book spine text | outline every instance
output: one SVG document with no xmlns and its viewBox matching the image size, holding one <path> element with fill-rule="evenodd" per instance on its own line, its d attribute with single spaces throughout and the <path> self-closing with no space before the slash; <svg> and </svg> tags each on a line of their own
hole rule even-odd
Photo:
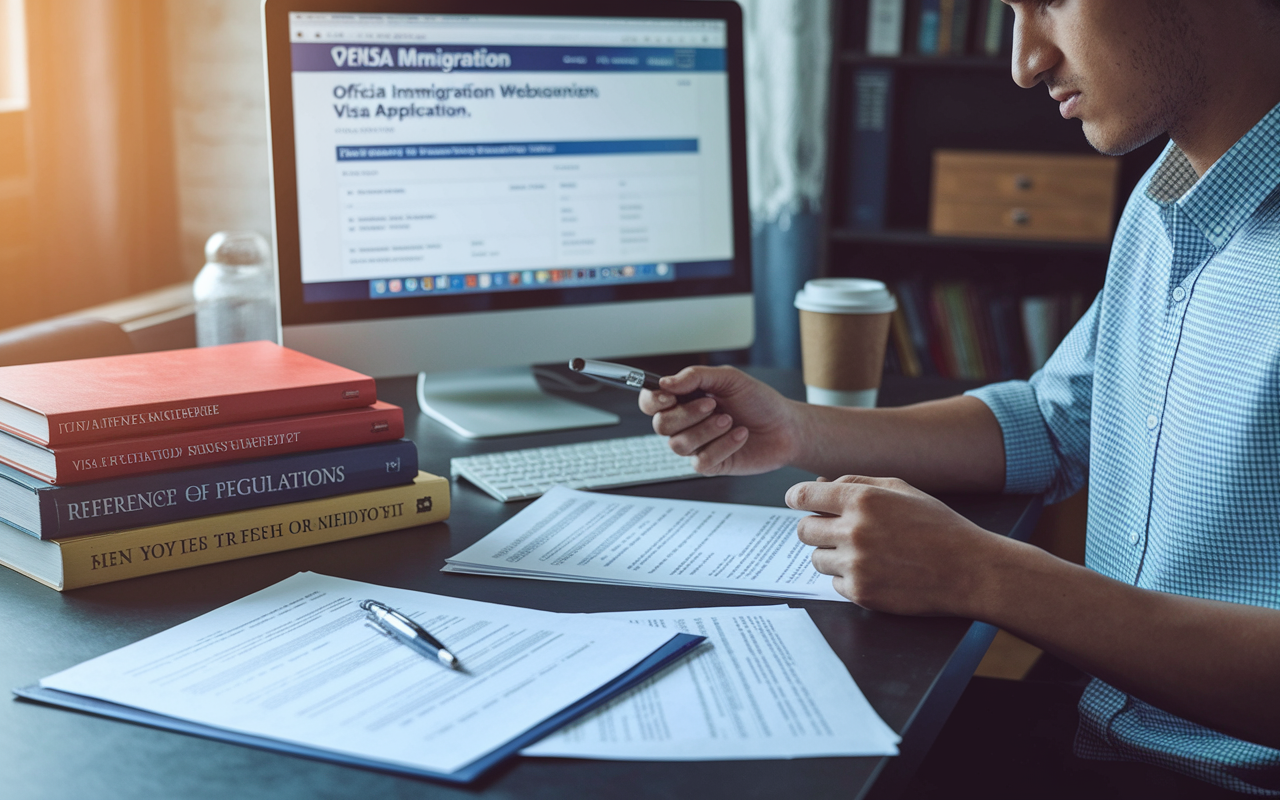
<svg viewBox="0 0 1280 800">
<path fill-rule="evenodd" d="M 63 589 L 71 589 L 163 572 L 392 531 L 447 519 L 450 505 L 448 480 L 422 472 L 413 483 L 369 492 L 231 513 L 119 532 L 73 538 L 52 543 L 60 548 L 63 561 Z"/>
</svg>

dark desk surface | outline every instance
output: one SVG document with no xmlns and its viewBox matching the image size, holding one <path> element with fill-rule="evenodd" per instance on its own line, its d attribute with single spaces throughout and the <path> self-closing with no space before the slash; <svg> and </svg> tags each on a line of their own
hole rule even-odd
<svg viewBox="0 0 1280 800">
<path fill-rule="evenodd" d="M 953 619 L 910 619 L 868 612 L 850 604 L 790 601 L 807 609 L 879 714 L 905 738 L 899 759 L 857 758 L 681 763 L 514 759 L 472 788 L 462 789 L 289 757 L 15 701 L 0 701 L 0 795 L 28 800 L 40 798 L 315 798 L 326 797 L 395 798 L 485 796 L 497 798 L 634 797 L 859 797 L 876 781 L 877 796 L 923 756 L 995 634 L 990 626 Z M 447 523 L 131 580 L 60 594 L 0 567 L 0 689 L 21 686 L 194 617 L 304 570 L 417 590 L 556 611 L 594 611 L 759 604 L 767 601 L 756 597 L 442 574 L 444 559 L 470 545 L 527 504 L 500 505 L 466 483 L 454 485 L 452 517 Z M 411 379 L 380 382 L 381 397 L 406 408 L 407 435 L 419 443 L 421 468 L 447 476 L 450 456 L 649 432 L 648 421 L 634 408 L 634 395 L 610 388 L 581 398 L 624 415 L 620 427 L 476 442 L 464 440 L 417 413 Z M 702 479 L 620 491 L 667 497 L 780 505 L 786 487 L 812 476 L 791 468 L 764 476 Z M 988 529 L 1026 538 L 1040 508 L 1033 497 L 966 496 L 946 498 L 953 507 Z M 886 384 L 883 401 L 895 404 L 951 393 L 956 384 L 906 381 Z M 756 371 L 788 394 L 799 396 L 803 389 L 794 373 Z"/>
</svg>

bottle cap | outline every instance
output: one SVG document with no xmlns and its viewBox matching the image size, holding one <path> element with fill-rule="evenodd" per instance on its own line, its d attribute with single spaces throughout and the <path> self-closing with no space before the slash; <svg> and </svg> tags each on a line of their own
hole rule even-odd
<svg viewBox="0 0 1280 800">
<path fill-rule="evenodd" d="M 270 253 L 269 247 L 265 239 L 254 231 L 225 231 L 216 233 L 208 239 L 205 249 L 206 261 L 239 266 L 256 265 L 269 263 Z"/>
</svg>

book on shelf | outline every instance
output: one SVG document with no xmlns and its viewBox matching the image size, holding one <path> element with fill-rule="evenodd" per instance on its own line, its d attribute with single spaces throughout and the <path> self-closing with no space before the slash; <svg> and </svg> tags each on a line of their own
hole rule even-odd
<svg viewBox="0 0 1280 800">
<path fill-rule="evenodd" d="M 955 318 L 954 311 L 949 300 L 947 287 L 943 284 L 935 284 L 931 289 L 931 308 L 938 323 L 944 357 L 944 375 L 960 378 L 968 373 L 967 354 L 964 348 L 964 344 L 960 337 L 959 320 Z"/>
<path fill-rule="evenodd" d="M 409 528 L 448 518 L 450 509 L 449 480 L 420 471 L 412 483 L 362 492 L 202 517 L 157 525 L 61 539 L 41 540 L 4 522 L 0 522 L 0 564 L 60 591 L 148 575 Z"/>
<path fill-rule="evenodd" d="M 1015 14 L 1002 0 L 999 8 L 992 7 L 987 25 L 985 45 L 987 53 L 993 56 L 1008 55 L 1012 53 L 1014 33 Z"/>
<path fill-rule="evenodd" d="M 1027 360 L 1023 333 L 1019 313 L 1019 304 L 1017 299 L 1007 295 L 996 295 L 990 299 L 989 309 L 992 334 L 997 350 L 1000 369 L 997 379 L 1004 380 L 1030 375 L 1032 371 Z"/>
<path fill-rule="evenodd" d="M 916 43 L 917 53 L 921 55 L 932 56 L 939 54 L 939 43 L 941 20 L 941 8 L 942 0 L 920 0 L 916 30 Z"/>
<path fill-rule="evenodd" d="M 1003 55 L 1011 49 L 1012 29 L 1011 31 L 1012 12 L 1002 0 L 973 0 L 978 5 L 973 28 L 973 52 L 994 58 Z"/>
<path fill-rule="evenodd" d="M 1033 371 L 1042 368 L 1049 358 L 1057 344 L 1058 314 L 1058 305 L 1053 297 L 1047 296 L 1024 297 L 1021 304 L 1022 319 L 1030 365 Z"/>
<path fill-rule="evenodd" d="M 953 0 L 950 19 L 949 41 L 946 53 L 955 56 L 964 56 L 968 51 L 968 46 L 972 4 L 970 0 Z"/>
<path fill-rule="evenodd" d="M 382 401 L 363 407 L 259 420 L 132 438 L 64 445 L 44 446 L 0 432 L 0 461 L 52 484 L 65 485 L 285 454 L 335 448 L 400 439 L 404 434 L 403 409 Z"/>
<path fill-rule="evenodd" d="M 869 0 L 867 18 L 866 51 L 870 56 L 894 57 L 902 55 L 905 17 L 905 0 Z"/>
<path fill-rule="evenodd" d="M 937 42 L 935 54 L 941 56 L 951 55 L 952 50 L 952 42 L 955 17 L 955 8 L 957 0 L 939 0 Z"/>
<path fill-rule="evenodd" d="M 893 313 L 891 319 L 891 337 L 893 344 L 888 350 L 888 355 L 893 357 L 896 366 L 896 370 L 886 366 L 886 371 L 911 377 L 918 377 L 924 374 L 921 363 L 914 347 L 903 301 L 899 299 L 898 307 Z"/>
<path fill-rule="evenodd" d="M 417 448 L 412 441 L 403 439 L 380 443 L 272 457 L 186 470 L 171 471 L 68 486 L 55 486 L 0 464 L 0 519 L 41 539 L 64 538 L 118 529 L 148 526 L 197 517 L 365 491 L 411 482 L 417 472 Z"/>
<path fill-rule="evenodd" d="M 0 429 L 38 444 L 59 445 L 133 437 L 268 418 L 370 406 L 377 399 L 373 378 L 266 341 L 206 347 L 0 367 Z"/>
<path fill-rule="evenodd" d="M 861 230 L 878 230 L 884 228 L 889 180 L 889 161 L 892 109 L 892 90 L 894 77 L 892 69 L 881 67 L 864 67 L 857 71 L 852 82 L 853 94 L 851 106 L 853 113 L 849 159 L 849 196 L 847 201 L 846 224 L 851 228 Z"/>
<path fill-rule="evenodd" d="M 969 281 L 941 281 L 930 284 L 920 279 L 898 281 L 893 290 L 899 299 L 899 324 L 907 329 L 901 333 L 891 328 L 889 348 L 895 351 L 886 368 L 907 375 L 938 375 L 951 378 L 987 381 L 1026 378 L 1040 368 L 1087 309 L 1086 298 L 1081 292 L 1062 292 L 1051 295 L 1020 297 Z"/>
<path fill-rule="evenodd" d="M 895 288 L 909 333 L 911 344 L 916 354 L 916 359 L 924 375 L 940 375 L 938 365 L 942 362 L 936 335 L 933 331 L 932 316 L 929 312 L 926 289 L 920 280 L 905 280 L 899 282 Z"/>
<path fill-rule="evenodd" d="M 957 377 L 974 380 L 982 378 L 985 373 L 985 369 L 978 340 L 976 325 L 970 312 L 970 306 L 966 297 L 967 285 L 957 282 L 938 284 L 948 313 L 953 346 L 956 350 Z"/>
</svg>

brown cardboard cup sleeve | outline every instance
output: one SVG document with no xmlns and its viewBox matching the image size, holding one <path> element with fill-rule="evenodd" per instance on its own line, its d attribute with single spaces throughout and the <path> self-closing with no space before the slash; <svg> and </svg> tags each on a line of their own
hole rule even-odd
<svg viewBox="0 0 1280 800">
<path fill-rule="evenodd" d="M 799 311 L 804 379 L 808 401 L 813 404 L 870 407 L 875 405 L 881 378 L 892 312 L 896 309 L 896 302 L 883 283 L 869 280 L 845 278 L 810 280 L 796 296 L 795 304 Z"/>
</svg>

